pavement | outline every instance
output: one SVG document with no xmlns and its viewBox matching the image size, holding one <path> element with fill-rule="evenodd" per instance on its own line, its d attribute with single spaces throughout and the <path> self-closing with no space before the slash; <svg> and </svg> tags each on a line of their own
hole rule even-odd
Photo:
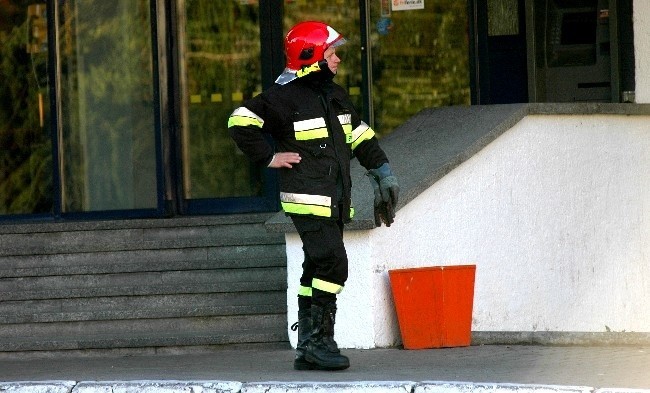
<svg viewBox="0 0 650 393">
<path fill-rule="evenodd" d="M 467 347 L 415 350 L 396 349 L 342 350 L 351 360 L 351 368 L 341 371 L 296 371 L 292 369 L 293 350 L 285 347 L 249 347 L 188 352 L 122 353 L 113 351 L 108 353 L 80 352 L 23 356 L 1 355 L 0 360 L 0 392 L 23 393 L 146 393 L 293 392 L 337 393 L 342 392 L 461 393 L 555 393 L 562 392 L 583 393 L 650 392 L 650 346 L 569 346 L 479 345 Z"/>
</svg>

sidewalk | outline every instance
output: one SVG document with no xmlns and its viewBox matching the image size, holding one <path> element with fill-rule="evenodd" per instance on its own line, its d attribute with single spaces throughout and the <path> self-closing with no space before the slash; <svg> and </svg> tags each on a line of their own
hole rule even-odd
<svg viewBox="0 0 650 393">
<path fill-rule="evenodd" d="M 39 388 L 19 381 L 75 381 L 60 386 L 64 392 L 76 386 L 78 392 L 118 392 L 117 386 L 122 386 L 122 392 L 144 391 L 143 383 L 127 385 L 119 383 L 129 381 L 145 381 L 160 388 L 164 381 L 176 381 L 174 387 L 163 391 L 208 392 L 217 385 L 188 386 L 205 381 L 232 381 L 213 391 L 318 391 L 322 392 L 359 391 L 384 391 L 453 393 L 515 391 L 551 392 L 556 391 L 588 392 L 608 388 L 622 392 L 640 388 L 650 393 L 650 347 L 635 346 L 611 347 L 504 346 L 486 345 L 458 348 L 419 350 L 384 349 L 360 350 L 342 350 L 351 359 L 351 367 L 347 370 L 335 372 L 311 371 L 296 371 L 292 369 L 293 351 L 289 349 L 226 349 L 209 352 L 175 354 L 93 355 L 12 359 L 5 356 L 0 361 L 0 392 L 44 392 L 53 393 L 59 390 Z M 83 381 L 106 381 L 99 384 L 79 383 Z"/>
</svg>

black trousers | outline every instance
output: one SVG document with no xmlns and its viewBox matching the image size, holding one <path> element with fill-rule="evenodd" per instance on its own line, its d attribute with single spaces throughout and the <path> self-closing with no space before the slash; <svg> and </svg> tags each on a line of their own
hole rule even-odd
<svg viewBox="0 0 650 393">
<path fill-rule="evenodd" d="M 337 220 L 320 219 L 309 216 L 290 215 L 303 243 L 304 258 L 302 275 L 299 281 L 302 287 L 312 288 L 312 300 L 317 303 L 328 303 L 336 299 L 336 294 L 341 291 L 348 277 L 348 259 L 343 240 L 343 223 L 341 219 Z"/>
</svg>

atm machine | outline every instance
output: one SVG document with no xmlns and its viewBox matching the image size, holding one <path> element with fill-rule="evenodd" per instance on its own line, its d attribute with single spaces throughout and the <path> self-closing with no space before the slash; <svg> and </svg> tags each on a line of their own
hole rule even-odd
<svg viewBox="0 0 650 393">
<path fill-rule="evenodd" d="M 631 1 L 624 0 L 530 0 L 527 7 L 527 28 L 529 83 L 529 102 L 622 102 L 626 90 L 634 91 L 634 59 L 631 20 Z"/>
</svg>

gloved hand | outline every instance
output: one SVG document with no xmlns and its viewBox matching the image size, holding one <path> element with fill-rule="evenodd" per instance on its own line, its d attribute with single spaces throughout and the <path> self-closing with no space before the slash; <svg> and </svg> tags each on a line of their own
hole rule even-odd
<svg viewBox="0 0 650 393">
<path fill-rule="evenodd" d="M 369 170 L 367 173 L 374 191 L 374 208 L 375 224 L 378 228 L 382 222 L 388 227 L 394 222 L 395 213 L 394 209 L 397 204 L 399 192 L 399 186 L 396 177 L 394 176 L 388 163 L 384 163 L 378 168 Z"/>
</svg>

